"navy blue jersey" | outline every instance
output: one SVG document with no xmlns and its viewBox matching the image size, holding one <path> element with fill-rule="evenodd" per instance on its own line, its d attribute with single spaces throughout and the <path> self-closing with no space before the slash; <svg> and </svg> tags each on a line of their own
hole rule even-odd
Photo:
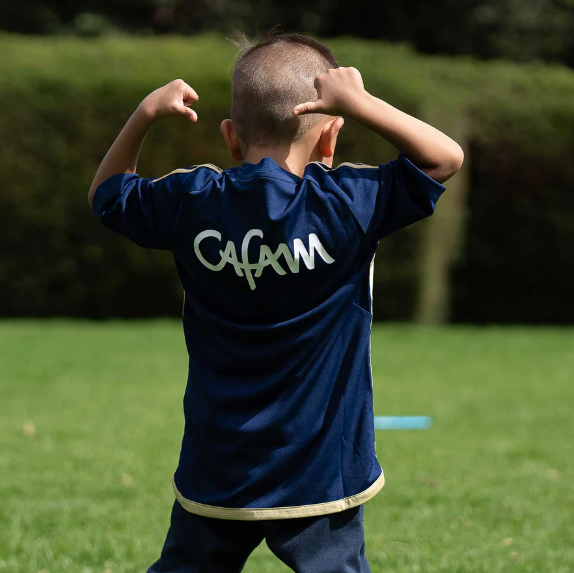
<svg viewBox="0 0 574 573">
<path fill-rule="evenodd" d="M 177 497 L 186 510 L 209 517 L 246 520 L 275 519 L 325 514 L 357 506 L 376 494 L 384 484 L 383 474 L 375 453 L 370 356 L 372 262 L 379 239 L 431 214 L 444 187 L 423 173 L 402 155 L 397 160 L 378 166 L 345 163 L 334 169 L 317 162 L 308 164 L 302 178 L 279 167 L 272 158 L 224 170 L 208 164 L 179 170 L 158 179 L 143 179 L 136 174 L 112 176 L 97 188 L 92 209 L 105 225 L 143 247 L 171 250 L 185 293 L 183 324 L 189 359 L 189 375 L 184 399 L 185 431 L 174 486 Z"/>
</svg>

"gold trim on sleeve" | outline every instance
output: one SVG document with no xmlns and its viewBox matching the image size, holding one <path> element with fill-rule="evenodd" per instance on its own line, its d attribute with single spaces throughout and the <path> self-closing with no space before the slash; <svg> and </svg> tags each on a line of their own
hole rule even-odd
<svg viewBox="0 0 574 573">
<path fill-rule="evenodd" d="M 378 169 L 380 167 L 367 164 L 358 163 L 358 164 L 350 162 L 344 162 L 340 164 L 335 168 L 330 168 L 326 165 L 318 161 L 308 163 L 316 164 L 320 167 L 327 172 L 335 170 L 341 167 L 350 167 L 356 169 Z"/>
<path fill-rule="evenodd" d="M 340 168 L 341 167 L 349 167 L 357 169 L 380 169 L 378 168 L 380 167 L 367 164 L 360 164 L 362 163 L 357 164 L 349 162 L 344 162 L 340 164 L 339 164 L 336 169 Z"/>
<path fill-rule="evenodd" d="M 385 484 L 384 474 L 381 470 L 381 475 L 365 490 L 355 495 L 338 500 L 310 505 L 276 507 L 268 508 L 230 508 L 208 505 L 186 499 L 178 489 L 175 483 L 175 479 L 172 480 L 174 490 L 177 500 L 186 511 L 206 517 L 230 520 L 250 521 L 263 520 L 272 520 L 316 516 L 340 512 L 361 505 L 376 495 Z"/>
<path fill-rule="evenodd" d="M 175 174 L 182 173 L 190 173 L 196 170 L 201 167 L 205 167 L 211 169 L 217 173 L 221 173 L 222 169 L 212 164 L 203 164 L 188 168 L 180 168 L 176 169 L 169 173 L 161 177 L 152 180 L 152 183 L 155 183 L 165 178 Z"/>
</svg>

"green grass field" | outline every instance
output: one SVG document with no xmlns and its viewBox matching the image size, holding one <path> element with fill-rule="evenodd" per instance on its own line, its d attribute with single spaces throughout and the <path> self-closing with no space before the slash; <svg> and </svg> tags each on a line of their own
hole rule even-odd
<svg viewBox="0 0 574 573">
<path fill-rule="evenodd" d="M 504 572 L 565 573 L 574 571 L 574 329 L 487 328 L 419 329 L 407 326 L 376 326 L 372 343 L 376 415 L 428 414 L 435 419 L 433 430 L 418 432 L 377 432 L 377 451 L 388 480 L 382 492 L 366 505 L 367 551 L 373 572 Z M 132 323 L 34 322 L 0 321 L 0 571 L 10 573 L 112 573 L 143 572 L 158 556 L 167 528 L 173 498 L 170 479 L 177 461 L 183 424 L 181 403 L 186 379 L 186 357 L 180 323 L 167 321 Z M 262 545 L 250 558 L 244 571 L 256 573 L 288 571 Z"/>
</svg>

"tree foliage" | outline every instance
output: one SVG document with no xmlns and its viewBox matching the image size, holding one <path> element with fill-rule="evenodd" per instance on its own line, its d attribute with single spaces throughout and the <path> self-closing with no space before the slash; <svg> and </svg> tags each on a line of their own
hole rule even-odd
<svg viewBox="0 0 574 573">
<path fill-rule="evenodd" d="M 413 0 L 387 0 L 383 2 L 359 0 L 349 3 L 336 0 L 293 0 L 289 2 L 277 2 L 273 0 L 90 0 L 83 2 L 68 0 L 30 0 L 23 2 L 5 2 L 0 5 L 0 29 L 14 32 L 38 34 L 72 34 L 91 36 L 114 33 L 160 34 L 167 33 L 192 34 L 206 31 L 229 32 L 238 29 L 254 34 L 279 23 L 286 28 L 330 37 L 351 35 L 359 37 L 411 43 L 417 49 L 425 53 L 466 54 L 481 58 L 503 57 L 517 61 L 545 60 L 562 62 L 574 67 L 574 0 Z"/>
<path fill-rule="evenodd" d="M 229 114 L 230 76 L 234 46 L 210 35 L 198 38 L 105 38 L 85 40 L 74 38 L 27 38 L 0 35 L 0 133 L 1 211 L 5 216 L 0 232 L 0 315 L 149 316 L 179 313 L 181 290 L 169 254 L 142 250 L 102 228 L 87 208 L 87 191 L 99 162 L 133 109 L 148 92 L 178 76 L 190 81 L 201 97 L 196 106 L 199 123 L 167 121 L 154 126 L 146 139 L 140 164 L 142 176 L 159 176 L 177 167 L 209 162 L 225 167 L 232 163 L 219 133 L 219 122 Z M 470 207 L 467 234 L 452 280 L 453 320 L 468 322 L 574 322 L 574 307 L 571 303 L 574 231 L 574 164 L 570 159 L 574 143 L 574 73 L 564 68 L 534 64 L 521 66 L 500 62 L 478 62 L 465 58 L 422 57 L 406 47 L 367 41 L 341 39 L 329 42 L 340 61 L 360 68 L 368 90 L 410 113 L 425 118 L 431 105 L 435 125 L 456 137 L 448 126 L 464 117 L 470 145 Z M 423 222 L 381 241 L 375 273 L 375 309 L 377 318 L 404 320 L 413 317 L 418 288 Z M 397 155 L 381 138 L 348 121 L 338 140 L 337 159 L 377 164 Z"/>
</svg>

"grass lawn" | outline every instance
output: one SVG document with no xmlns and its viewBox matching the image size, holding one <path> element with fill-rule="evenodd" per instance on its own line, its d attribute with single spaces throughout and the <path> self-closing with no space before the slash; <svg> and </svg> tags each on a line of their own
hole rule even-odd
<svg viewBox="0 0 574 573">
<path fill-rule="evenodd" d="M 373 572 L 487 572 L 572 573 L 574 565 L 574 329 L 474 328 L 423 329 L 393 325 L 374 328 L 372 347 L 376 415 L 431 415 L 436 423 L 430 431 L 377 432 L 377 451 L 388 480 L 382 492 L 366 505 L 367 551 Z M 143 572 L 157 557 L 165 536 L 173 496 L 170 479 L 176 465 L 183 425 L 182 403 L 187 362 L 180 324 L 175 321 L 111 323 L 0 321 L 0 573 L 110 573 Z M 250 558 L 244 571 L 256 573 L 288 571 L 263 545 Z"/>
</svg>

